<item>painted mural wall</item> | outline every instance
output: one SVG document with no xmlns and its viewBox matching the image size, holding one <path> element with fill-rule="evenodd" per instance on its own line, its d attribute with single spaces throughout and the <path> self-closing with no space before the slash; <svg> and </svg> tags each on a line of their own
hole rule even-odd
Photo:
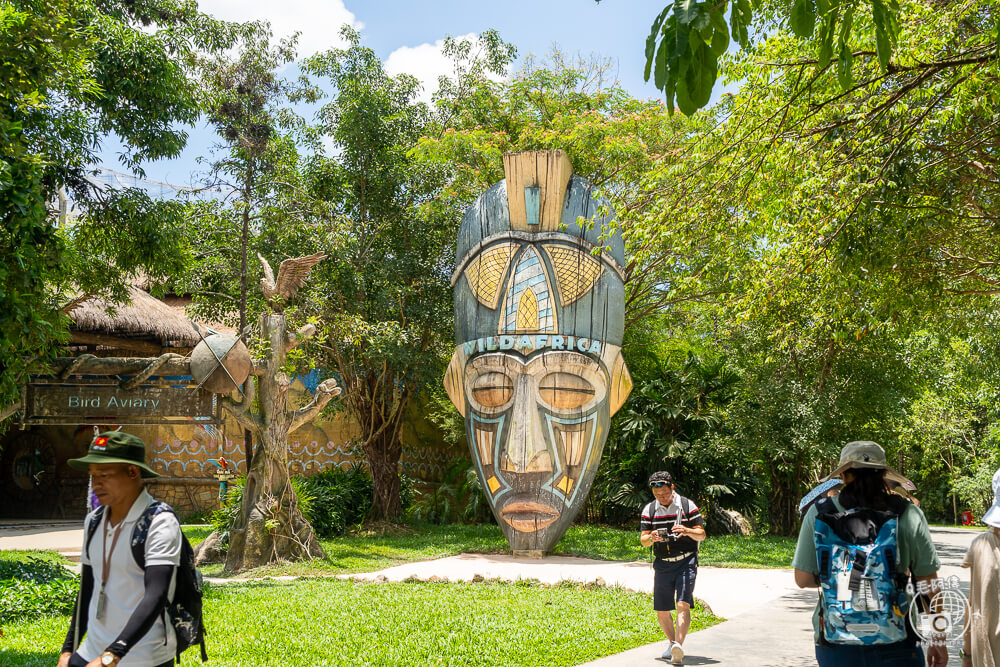
<svg viewBox="0 0 1000 667">
<path fill-rule="evenodd" d="M 93 436 L 92 426 L 54 426 L 34 427 L 21 432 L 15 425 L 0 440 L 0 518 L 77 519 L 84 517 L 88 485 L 87 476 L 66 466 L 66 460 L 84 455 Z M 234 420 L 227 419 L 221 429 L 188 425 L 124 426 L 150 445 L 147 461 L 162 476 L 147 483 L 153 496 L 172 505 L 182 515 L 219 508 L 219 482 L 214 476 L 218 468 L 210 461 L 225 457 L 241 473 L 246 473 L 246 457 L 241 430 Z M 363 458 L 353 452 L 358 433 L 343 418 L 334 419 L 307 425 L 291 434 L 289 440 L 289 466 L 293 475 L 308 476 L 333 466 L 344 467 L 363 463 Z M 401 471 L 423 484 L 431 485 L 439 481 L 457 453 L 441 444 L 435 430 L 422 423 L 418 410 L 414 410 L 407 428 L 403 429 L 404 450 Z M 292 394 L 306 403 L 309 378 L 299 378 L 291 386 Z"/>
</svg>

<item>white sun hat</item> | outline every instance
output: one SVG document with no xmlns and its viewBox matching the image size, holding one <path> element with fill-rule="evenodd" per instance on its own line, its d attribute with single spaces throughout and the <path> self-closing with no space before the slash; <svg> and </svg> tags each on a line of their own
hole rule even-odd
<svg viewBox="0 0 1000 667">
<path fill-rule="evenodd" d="M 841 453 L 839 464 L 823 481 L 841 477 L 845 471 L 855 468 L 884 469 L 886 479 L 901 486 L 908 491 L 912 491 L 917 488 L 910 480 L 888 466 L 885 453 L 882 447 L 873 441 L 853 441 L 844 446 Z"/>
</svg>

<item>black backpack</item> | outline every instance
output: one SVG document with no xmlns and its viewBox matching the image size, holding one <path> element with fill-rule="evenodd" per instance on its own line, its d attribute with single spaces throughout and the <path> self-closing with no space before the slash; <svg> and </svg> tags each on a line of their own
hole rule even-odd
<svg viewBox="0 0 1000 667">
<path fill-rule="evenodd" d="M 176 635 L 177 645 L 176 659 L 179 664 L 181 652 L 196 644 L 200 645 L 202 663 L 208 660 L 204 638 L 206 633 L 203 622 L 202 575 L 194 566 L 194 552 L 186 536 L 181 532 L 182 542 L 180 560 L 176 573 L 175 589 L 173 599 L 168 601 L 165 610 Z M 176 513 L 169 505 L 160 501 L 154 501 L 143 512 L 133 529 L 130 541 L 133 558 L 139 567 L 145 571 L 145 545 L 150 525 L 155 516 L 164 512 Z M 105 510 L 103 505 L 96 509 L 88 527 L 86 546 L 88 557 L 90 545 Z"/>
</svg>

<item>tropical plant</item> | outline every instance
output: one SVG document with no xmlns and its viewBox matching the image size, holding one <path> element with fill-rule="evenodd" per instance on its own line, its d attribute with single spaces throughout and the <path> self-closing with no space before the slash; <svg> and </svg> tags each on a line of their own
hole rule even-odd
<svg viewBox="0 0 1000 667">
<path fill-rule="evenodd" d="M 341 33 L 350 46 L 311 57 L 303 67 L 311 75 L 327 79 L 334 92 L 331 101 L 320 110 L 318 134 L 332 143 L 332 154 L 317 153 L 306 166 L 310 196 L 329 207 L 329 259 L 318 267 L 314 282 L 316 298 L 309 311 L 323 327 L 322 364 L 340 376 L 344 387 L 343 414 L 360 429 L 359 446 L 372 474 L 374 497 L 370 518 L 375 521 L 400 519 L 403 507 L 399 466 L 402 450 L 400 431 L 412 400 L 426 387 L 438 384 L 447 360 L 451 325 L 451 292 L 447 274 L 459 218 L 423 214 L 417 206 L 432 199 L 442 183 L 434 169 L 413 159 L 412 151 L 423 133 L 440 128 L 431 124 L 433 111 L 416 100 L 419 83 L 411 75 L 389 76 L 374 51 L 360 45 L 360 34 L 346 26 Z M 486 61 L 501 74 L 508 61 L 499 55 Z M 485 41 L 490 50 L 503 49 L 497 38 Z"/>
<path fill-rule="evenodd" d="M 697 499 L 699 505 L 721 502 L 744 509 L 752 503 L 754 496 L 753 478 L 746 465 L 729 457 L 719 448 L 717 435 L 724 419 L 726 406 L 732 401 L 739 377 L 722 358 L 707 358 L 687 350 L 679 359 L 665 359 L 648 377 L 639 379 L 609 439 L 592 494 L 591 511 L 601 521 L 618 524 L 633 522 L 642 506 L 651 499 L 646 481 L 653 471 L 664 470 L 670 471 L 683 495 Z"/>
<path fill-rule="evenodd" d="M 485 493 L 472 461 L 466 457 L 455 459 L 448 467 L 440 482 L 426 486 L 423 490 L 415 487 L 415 497 L 408 511 L 410 518 L 417 521 L 439 524 L 457 521 L 468 523 L 481 523 L 492 519 L 492 514 Z"/>
<path fill-rule="evenodd" d="M 327 538 L 343 534 L 350 529 L 361 525 L 369 513 L 373 498 L 371 477 L 363 467 L 353 464 L 346 468 L 334 466 L 325 469 L 316 475 L 299 479 L 300 488 L 311 497 L 309 520 L 320 537 Z"/>
<path fill-rule="evenodd" d="M 79 578 L 61 564 L 33 556 L 8 560 L 0 558 L 0 625 L 37 618 L 41 616 L 60 615 L 70 612 L 75 604 L 79 585 Z"/>
</svg>

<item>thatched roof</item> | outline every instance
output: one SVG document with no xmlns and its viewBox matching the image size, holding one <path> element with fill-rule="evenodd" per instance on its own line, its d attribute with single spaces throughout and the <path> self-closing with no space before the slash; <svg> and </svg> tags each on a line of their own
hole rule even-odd
<svg viewBox="0 0 1000 667">
<path fill-rule="evenodd" d="M 184 315 L 183 309 L 172 307 L 137 287 L 129 287 L 131 302 L 124 304 L 110 304 L 100 298 L 86 299 L 69 313 L 72 331 L 95 333 L 124 338 L 141 338 L 157 340 L 164 346 L 193 347 L 201 340 L 198 325 Z M 208 331 L 201 326 L 201 334 L 208 335 Z"/>
</svg>

